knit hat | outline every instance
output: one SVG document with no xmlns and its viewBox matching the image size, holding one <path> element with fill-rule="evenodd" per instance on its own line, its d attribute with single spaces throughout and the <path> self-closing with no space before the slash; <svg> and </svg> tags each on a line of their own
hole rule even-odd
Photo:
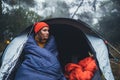
<svg viewBox="0 0 120 80">
<path fill-rule="evenodd" d="M 36 22 L 34 25 L 34 32 L 36 33 L 40 31 L 38 30 L 40 30 L 44 27 L 49 27 L 49 25 L 47 23 L 43 22 Z"/>
</svg>

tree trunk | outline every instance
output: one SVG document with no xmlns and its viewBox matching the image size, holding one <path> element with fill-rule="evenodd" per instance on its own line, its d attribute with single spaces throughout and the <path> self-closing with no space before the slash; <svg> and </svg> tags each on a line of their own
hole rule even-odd
<svg viewBox="0 0 120 80">
<path fill-rule="evenodd" d="M 0 0 L 0 17 L 2 14 L 2 1 Z"/>
</svg>

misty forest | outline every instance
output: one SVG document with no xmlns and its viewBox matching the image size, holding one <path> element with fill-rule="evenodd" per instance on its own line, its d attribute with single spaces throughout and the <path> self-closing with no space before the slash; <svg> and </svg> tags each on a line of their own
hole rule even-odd
<svg viewBox="0 0 120 80">
<path fill-rule="evenodd" d="M 114 77 L 115 75 L 115 80 L 119 80 L 120 78 L 120 72 L 117 71 L 120 70 L 120 29 L 119 25 L 120 27 L 120 0 L 0 0 L 0 53 L 2 53 L 2 52 L 12 39 L 18 34 L 26 28 L 35 22 L 37 22 L 46 19 L 63 17 L 61 18 L 71 18 L 77 20 L 81 20 L 87 24 L 95 31 L 100 34 L 103 38 L 107 40 L 109 45 L 108 45 L 110 49 L 111 63 L 113 69 Z"/>
</svg>

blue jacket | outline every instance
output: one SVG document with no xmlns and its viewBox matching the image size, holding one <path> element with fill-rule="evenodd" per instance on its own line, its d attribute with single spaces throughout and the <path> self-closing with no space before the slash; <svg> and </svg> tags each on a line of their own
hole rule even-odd
<svg viewBox="0 0 120 80">
<path fill-rule="evenodd" d="M 61 70 L 61 68 L 59 62 L 57 58 L 57 49 L 55 43 L 54 37 L 52 35 L 49 40 L 45 46 L 46 47 L 42 48 L 39 47 L 34 39 L 35 38 L 31 35 L 28 40 L 25 46 L 23 51 L 25 54 L 25 59 L 18 70 L 17 71 L 15 78 L 15 80 L 66 80 Z"/>
</svg>

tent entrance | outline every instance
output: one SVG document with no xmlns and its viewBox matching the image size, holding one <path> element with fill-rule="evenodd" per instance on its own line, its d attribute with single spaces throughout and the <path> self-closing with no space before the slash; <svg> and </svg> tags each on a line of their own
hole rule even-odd
<svg viewBox="0 0 120 80">
<path fill-rule="evenodd" d="M 88 44 L 85 36 L 83 32 L 79 29 L 73 26 L 62 24 L 56 24 L 54 25 L 50 25 L 52 26 L 50 30 L 51 34 L 55 36 L 55 38 L 57 45 L 59 53 L 59 56 L 60 62 L 63 68 L 64 68 L 65 65 L 70 62 L 74 62 L 75 63 L 84 58 L 90 55 L 88 53 L 90 50 L 90 48 Z"/>
</svg>

